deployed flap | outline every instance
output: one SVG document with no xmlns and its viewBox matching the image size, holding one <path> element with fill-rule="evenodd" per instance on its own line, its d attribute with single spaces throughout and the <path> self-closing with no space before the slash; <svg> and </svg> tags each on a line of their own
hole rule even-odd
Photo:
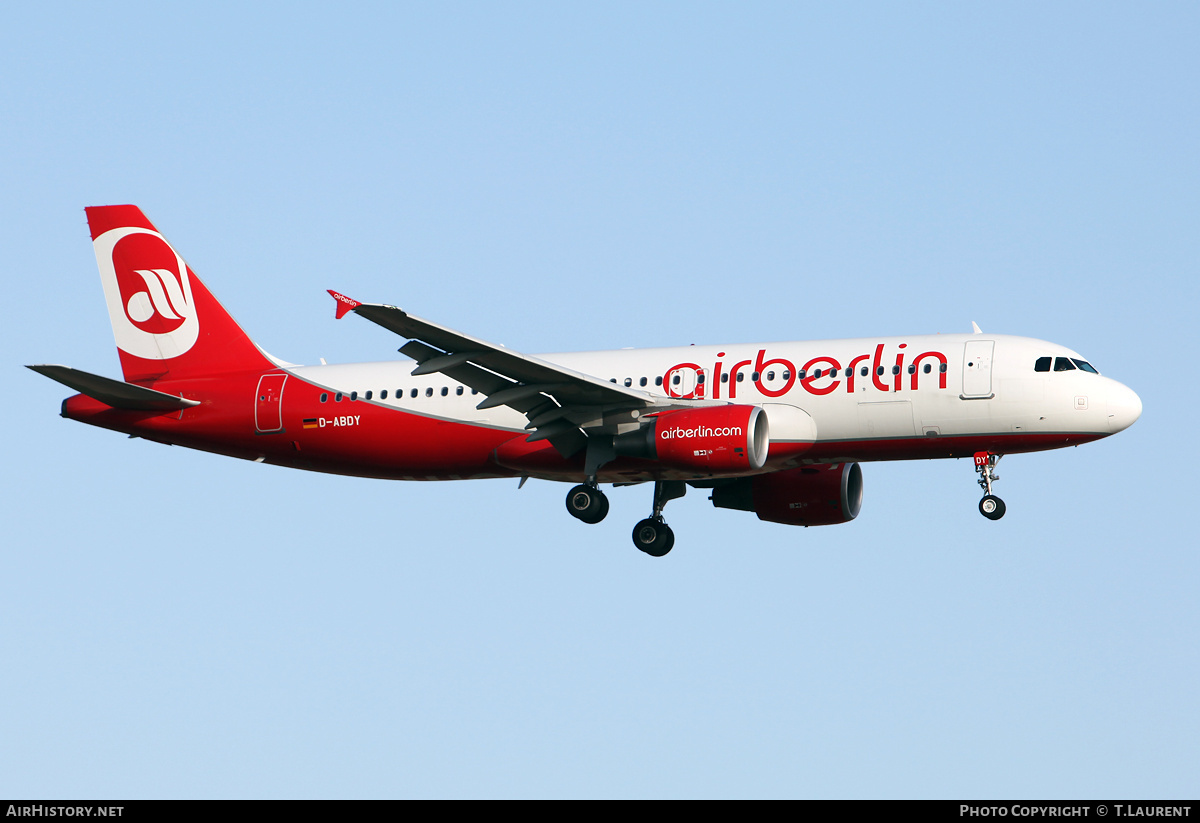
<svg viewBox="0 0 1200 823">
<path fill-rule="evenodd" d="M 186 399 L 147 388 L 60 365 L 28 365 L 30 369 L 94 399 L 118 409 L 163 411 L 178 410 L 199 405 L 199 401 Z"/>
</svg>

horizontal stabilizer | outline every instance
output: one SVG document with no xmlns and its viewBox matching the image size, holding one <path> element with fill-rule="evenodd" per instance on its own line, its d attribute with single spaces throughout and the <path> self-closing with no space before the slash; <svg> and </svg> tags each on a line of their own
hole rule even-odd
<svg viewBox="0 0 1200 823">
<path fill-rule="evenodd" d="M 61 365 L 28 365 L 30 369 L 94 399 L 118 409 L 160 411 L 179 410 L 198 405 L 199 401 L 186 399 L 122 381 L 104 377 Z"/>
</svg>

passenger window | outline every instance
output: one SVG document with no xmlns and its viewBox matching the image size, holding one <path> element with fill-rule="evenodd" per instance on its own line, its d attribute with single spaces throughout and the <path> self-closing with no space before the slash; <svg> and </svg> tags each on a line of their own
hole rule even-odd
<svg viewBox="0 0 1200 823">
<path fill-rule="evenodd" d="M 782 379 L 785 381 L 789 380 L 791 375 L 789 370 L 784 370 L 782 374 Z"/>
<path fill-rule="evenodd" d="M 614 384 L 618 383 L 617 382 L 617 379 L 615 378 L 610 378 L 610 382 Z"/>
<path fill-rule="evenodd" d="M 1098 374 L 1098 371 L 1087 362 L 1076 358 L 1072 358 L 1072 361 L 1079 369 L 1089 373 Z"/>
<path fill-rule="evenodd" d="M 464 394 L 464 387 L 460 385 L 456 389 L 456 395 L 461 396 Z"/>
<path fill-rule="evenodd" d="M 1034 368 L 1035 372 L 1049 372 L 1051 369 L 1051 364 L 1052 358 L 1048 356 L 1037 358 Z"/>
<path fill-rule="evenodd" d="M 1056 372 L 1060 372 L 1072 370 L 1076 368 L 1069 358 L 1063 357 L 1055 357 L 1054 370 Z"/>
<path fill-rule="evenodd" d="M 907 370 L 908 374 L 915 374 L 916 370 L 916 369 L 915 365 L 911 364 L 910 363 Z"/>
<path fill-rule="evenodd" d="M 923 371 L 926 375 L 932 372 L 931 364 L 927 363 L 923 365 Z"/>
<path fill-rule="evenodd" d="M 822 369 L 818 368 L 813 371 L 813 378 L 816 379 L 822 377 L 823 373 Z"/>
<path fill-rule="evenodd" d="M 320 396 L 320 402 L 323 403 L 327 402 L 328 398 L 328 394 L 326 393 L 321 393 Z"/>
<path fill-rule="evenodd" d="M 350 397 L 350 399 L 353 403 L 353 401 L 357 401 L 357 395 L 358 395 L 357 391 L 352 391 Z"/>
<path fill-rule="evenodd" d="M 898 365 L 893 365 L 892 370 L 892 375 L 896 375 L 900 374 L 900 366 Z"/>
<path fill-rule="evenodd" d="M 743 373 L 739 371 L 736 378 L 736 382 L 743 382 L 745 377 L 744 373 Z"/>
<path fill-rule="evenodd" d="M 655 385 L 658 386 L 662 386 L 663 382 L 663 380 L 662 376 L 656 376 L 655 381 Z"/>
<path fill-rule="evenodd" d="M 946 373 L 948 370 L 948 363 L 941 363 L 939 367 L 939 373 Z"/>
<path fill-rule="evenodd" d="M 674 385 L 679 385 L 681 382 L 681 377 L 678 373 L 673 376 L 672 383 Z"/>
<path fill-rule="evenodd" d="M 860 376 L 864 377 L 868 376 L 869 372 L 869 367 L 863 366 L 860 371 Z"/>
<path fill-rule="evenodd" d="M 340 393 L 336 393 L 334 398 L 335 402 L 340 402 L 343 398 L 343 394 L 339 392 Z"/>
<path fill-rule="evenodd" d="M 472 395 L 476 395 L 478 394 L 478 390 L 473 388 L 472 387 L 472 392 L 471 390 Z"/>
<path fill-rule="evenodd" d="M 444 397 L 448 395 L 448 387 L 443 386 L 441 389 L 440 394 Z"/>
<path fill-rule="evenodd" d="M 411 388 L 411 398 L 417 398 L 418 396 L 418 390 L 417 388 L 413 388 L 412 390 Z"/>
<path fill-rule="evenodd" d="M 647 386 L 647 382 L 648 382 L 646 377 L 641 377 L 639 380 L 639 386 L 643 387 Z"/>
<path fill-rule="evenodd" d="M 728 383 L 729 379 L 729 374 L 726 372 L 721 375 L 721 382 L 724 383 Z"/>
<path fill-rule="evenodd" d="M 806 379 L 807 373 L 805 369 L 800 369 L 797 373 L 797 377 L 800 381 Z"/>
<path fill-rule="evenodd" d="M 428 397 L 432 397 L 433 395 L 433 391 L 432 387 L 430 387 L 425 390 L 425 396 Z"/>
<path fill-rule="evenodd" d="M 380 399 L 382 400 L 386 400 L 388 395 L 388 390 L 382 390 L 380 394 Z"/>
<path fill-rule="evenodd" d="M 365 400 L 371 400 L 373 394 L 372 390 L 368 390 L 365 395 Z"/>
<path fill-rule="evenodd" d="M 766 375 L 766 379 L 769 381 L 773 381 L 775 378 L 775 374 L 773 371 L 769 371 Z"/>
<path fill-rule="evenodd" d="M 704 385 L 706 376 L 704 372 L 699 372 L 697 376 L 697 382 Z"/>
<path fill-rule="evenodd" d="M 756 371 L 752 373 L 752 380 L 757 383 L 760 379 L 760 373 Z"/>
<path fill-rule="evenodd" d="M 624 381 L 624 386 L 627 387 L 631 387 L 632 385 L 632 378 L 625 378 Z"/>
<path fill-rule="evenodd" d="M 877 369 L 877 374 L 881 376 L 881 375 L 885 374 L 885 367 L 881 366 L 880 365 Z"/>
</svg>

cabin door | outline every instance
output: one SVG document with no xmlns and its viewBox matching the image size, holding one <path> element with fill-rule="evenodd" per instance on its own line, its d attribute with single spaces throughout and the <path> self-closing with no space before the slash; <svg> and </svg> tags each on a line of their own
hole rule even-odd
<svg viewBox="0 0 1200 823">
<path fill-rule="evenodd" d="M 275 373 L 262 376 L 259 381 L 255 401 L 255 424 L 257 433 L 270 433 L 283 431 L 281 402 L 285 383 L 288 375 Z"/>
<path fill-rule="evenodd" d="M 971 340 L 966 343 L 963 364 L 963 384 L 961 398 L 966 399 L 986 399 L 992 397 L 992 359 L 995 341 L 987 340 Z"/>
</svg>

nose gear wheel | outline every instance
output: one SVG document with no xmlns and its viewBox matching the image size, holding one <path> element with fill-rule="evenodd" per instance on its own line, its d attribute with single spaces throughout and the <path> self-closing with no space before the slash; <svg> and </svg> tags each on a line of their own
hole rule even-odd
<svg viewBox="0 0 1200 823">
<path fill-rule="evenodd" d="M 985 493 L 979 504 L 979 511 L 985 517 L 991 520 L 997 520 L 1004 516 L 1006 507 L 1002 500 L 992 494 L 992 484 L 1000 479 L 994 470 L 1002 455 L 986 452 L 977 452 L 974 456 L 976 472 L 980 475 L 977 481 Z"/>
<path fill-rule="evenodd" d="M 982 515 L 987 518 L 993 520 L 997 520 L 1004 516 L 1006 508 L 1004 502 L 998 497 L 991 495 L 985 495 L 981 500 L 979 504 L 979 509 Z"/>
</svg>

